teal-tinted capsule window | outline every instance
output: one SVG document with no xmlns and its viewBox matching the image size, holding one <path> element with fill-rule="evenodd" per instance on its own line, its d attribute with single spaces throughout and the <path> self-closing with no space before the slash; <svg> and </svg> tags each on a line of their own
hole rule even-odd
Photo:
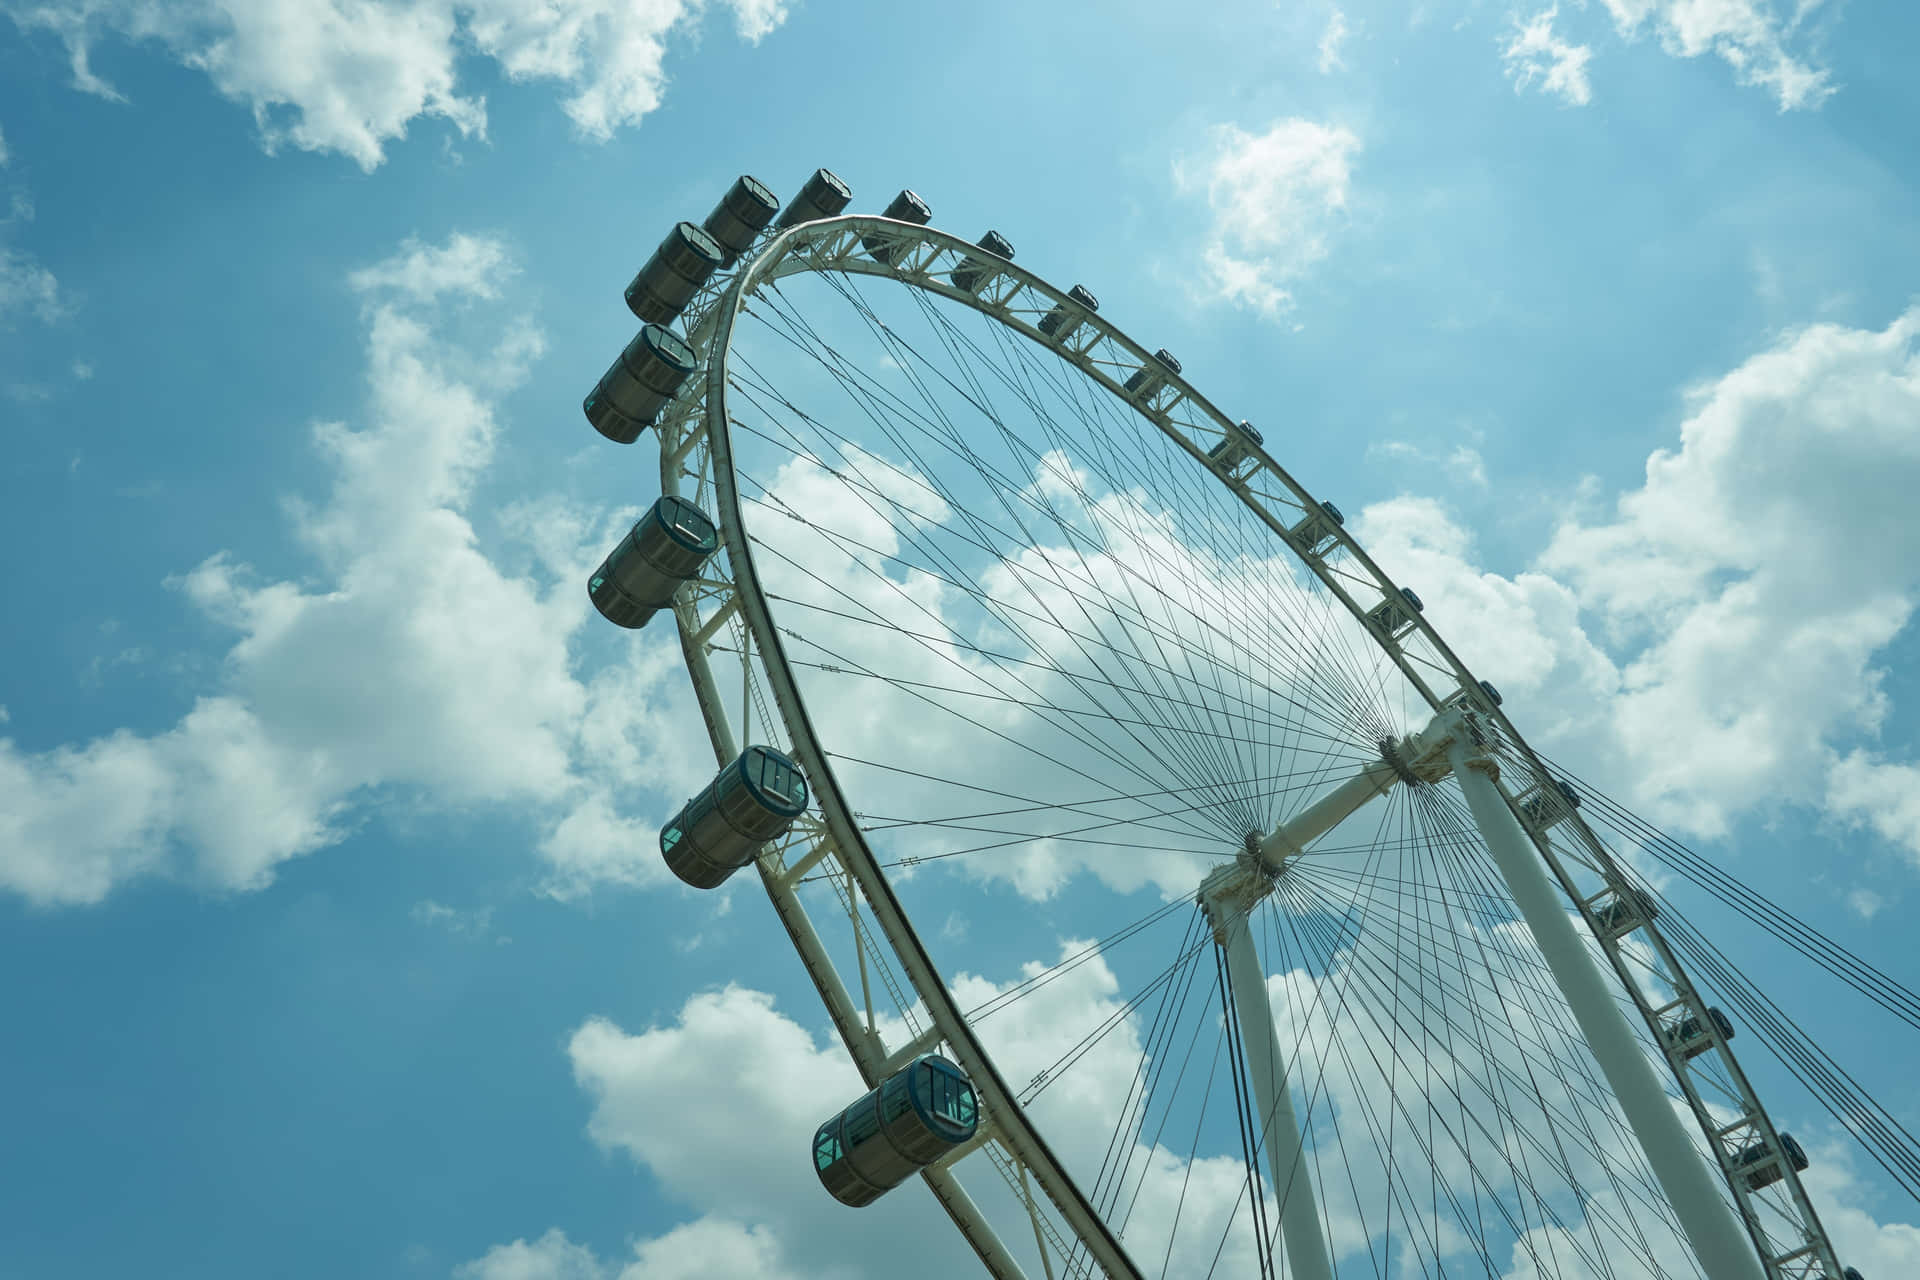
<svg viewBox="0 0 1920 1280">
<path fill-rule="evenodd" d="M 847 1146 L 851 1148 L 857 1147 L 877 1133 L 879 1128 L 879 1119 L 874 1109 L 870 1106 L 859 1106 L 847 1119 L 845 1125 L 845 1134 Z"/>
<path fill-rule="evenodd" d="M 963 1126 L 973 1124 L 976 1104 L 972 1090 L 967 1083 L 944 1072 L 935 1070 L 929 1064 L 931 1110 L 936 1114 Z"/>
<path fill-rule="evenodd" d="M 883 1091 L 881 1110 L 883 1122 L 891 1122 L 911 1109 L 911 1097 L 907 1086 L 908 1082 L 904 1076 L 897 1076 L 887 1083 Z"/>
</svg>

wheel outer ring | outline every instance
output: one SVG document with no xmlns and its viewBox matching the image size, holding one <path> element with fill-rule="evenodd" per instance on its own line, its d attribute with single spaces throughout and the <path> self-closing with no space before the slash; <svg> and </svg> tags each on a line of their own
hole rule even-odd
<svg viewBox="0 0 1920 1280">
<path fill-rule="evenodd" d="M 1108 1275 L 1131 1280 L 1142 1275 L 1023 1111 L 955 1004 L 863 836 L 817 737 L 760 586 L 739 509 L 726 407 L 727 359 L 739 310 L 753 286 L 799 272 L 826 269 L 885 277 L 966 305 L 1005 324 L 977 295 L 902 270 L 911 255 L 896 249 L 884 263 L 844 254 L 820 266 L 797 260 L 795 250 L 845 236 L 850 246 L 863 235 L 905 236 L 938 249 L 977 256 L 976 244 L 935 228 L 861 214 L 821 219 L 784 228 L 752 253 L 701 322 L 714 325 L 707 355 L 704 409 L 720 526 L 743 618 L 752 634 L 794 750 L 813 785 L 829 832 L 942 1035 L 980 1091 L 998 1138 L 1015 1153 Z M 1365 609 L 1327 564 L 1334 550 L 1342 548 L 1386 599 L 1400 591 L 1343 526 L 1335 525 L 1335 546 L 1302 561 L 1365 627 Z M 1478 681 L 1420 612 L 1414 614 L 1414 628 L 1463 689 L 1478 688 Z M 1763 1231 L 1720 1145 L 1710 1138 L 1757 1253 L 1767 1257 Z M 1318 510 L 1318 502 L 1260 446 L 1246 440 L 1247 452 L 1290 493 L 1302 511 Z M 1553 776 L 1499 706 L 1489 710 L 1505 742 L 1525 760 L 1535 780 Z M 1443 702 L 1398 643 L 1375 642 L 1434 709 Z M 1225 434 L 1235 425 L 1181 376 L 1162 370 L 1165 380 Z M 994 270 L 1056 303 L 1069 295 L 1008 260 L 995 260 Z M 1615 948 L 1605 947 L 1612 967 L 1656 1039 L 1661 1029 Z M 1581 902 L 1576 884 L 1545 838 L 1528 831 L 1549 869 L 1572 903 Z M 1146 364 L 1150 352 L 1095 313 L 1082 322 L 1097 325 L 1103 337 Z M 1795 1199 L 1827 1259 L 1832 1257 L 1830 1242 L 1791 1173 Z M 1689 1082 L 1669 1063 L 1702 1129 L 1711 1135 L 1713 1122 Z M 1568 818 L 1591 853 L 1611 865 L 1611 858 L 1577 810 Z M 1685 980 L 1682 966 L 1651 922 L 1642 926 L 1672 974 Z M 1290 548 L 1298 550 L 1281 522 L 1241 492 L 1242 501 Z M 848 1046 L 868 1085 L 880 1083 L 867 1067 L 872 1055 Z M 1754 1096 L 1730 1050 L 1723 1043 L 1720 1050 L 1749 1097 Z M 1166 433 L 1204 465 L 1205 453 L 1175 431 Z M 1059 357 L 1061 349 L 1013 324 L 1008 326 Z M 1082 362 L 1068 361 L 1117 392 L 1119 385 Z M 1518 809 L 1512 792 L 1502 787 L 1510 807 Z M 691 640 L 681 619 L 683 648 Z"/>
</svg>

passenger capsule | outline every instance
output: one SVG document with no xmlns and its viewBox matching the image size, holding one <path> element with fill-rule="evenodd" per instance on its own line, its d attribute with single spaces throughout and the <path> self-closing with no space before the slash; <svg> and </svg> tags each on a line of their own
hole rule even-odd
<svg viewBox="0 0 1920 1280">
<path fill-rule="evenodd" d="M 770 189 L 749 175 L 741 175 L 703 222 L 702 228 L 722 250 L 721 268 L 730 268 L 742 253 L 749 249 L 778 211 L 780 202 Z"/>
<path fill-rule="evenodd" d="M 632 340 L 582 404 L 587 420 L 604 436 L 619 443 L 632 443 L 646 427 L 651 425 L 695 369 L 696 359 L 692 349 L 671 331 L 651 322 Z"/>
<path fill-rule="evenodd" d="M 643 627 L 660 608 L 667 606 L 682 583 L 694 577 L 718 547 L 717 529 L 705 513 L 685 499 L 667 494 L 658 500 L 613 550 L 589 580 L 589 597 L 603 616 L 618 626 L 633 629 Z"/>
<path fill-rule="evenodd" d="M 1419 596 L 1410 588 L 1400 588 L 1396 594 L 1390 594 L 1366 614 L 1366 618 L 1377 630 L 1390 639 L 1399 640 L 1414 630 L 1416 617 L 1425 608 Z"/>
<path fill-rule="evenodd" d="M 1647 894 L 1632 886 L 1625 886 L 1615 890 L 1613 898 L 1594 910 L 1595 919 L 1602 932 L 1610 936 L 1621 936 L 1659 917 L 1658 904 Z"/>
<path fill-rule="evenodd" d="M 1124 385 L 1126 392 L 1138 399 L 1148 399 L 1165 384 L 1165 375 L 1160 369 L 1168 370 L 1177 375 L 1183 370 L 1180 361 L 1163 348 L 1155 351 L 1151 362 L 1140 367 L 1130 376 Z M 1155 368 L 1156 361 L 1161 368 Z"/>
<path fill-rule="evenodd" d="M 965 292 L 976 293 L 995 276 L 999 274 L 999 269 L 991 260 L 969 255 L 950 274 L 949 278 L 955 287 Z M 1010 262 L 1015 256 L 1014 246 L 996 231 L 989 230 L 976 244 L 991 257 Z"/>
<path fill-rule="evenodd" d="M 1288 532 L 1304 556 L 1319 557 L 1329 552 L 1335 544 L 1336 529 L 1344 525 L 1344 515 L 1332 502 L 1321 502 L 1307 507 L 1301 520 L 1289 528 Z"/>
<path fill-rule="evenodd" d="M 839 1201 L 855 1208 L 866 1205 L 974 1136 L 978 1126 L 978 1105 L 974 1088 L 958 1066 L 937 1055 L 924 1055 L 914 1061 L 819 1128 L 814 1139 L 814 1159 L 821 1184 Z"/>
<path fill-rule="evenodd" d="M 725 263 L 727 255 L 720 245 L 701 227 L 686 221 L 677 223 L 626 289 L 624 297 L 631 312 L 642 322 L 665 325 L 677 319 L 710 276 Z"/>
<path fill-rule="evenodd" d="M 1486 680 L 1479 680 L 1478 686 L 1492 708 L 1499 708 L 1503 703 L 1503 699 L 1496 687 Z"/>
<path fill-rule="evenodd" d="M 1580 806 L 1581 798 L 1576 789 L 1563 780 L 1554 780 L 1554 788 L 1560 798 L 1558 803 L 1543 789 L 1537 789 L 1520 803 L 1522 817 L 1531 825 L 1544 829 L 1550 828 Z"/>
<path fill-rule="evenodd" d="M 1067 300 L 1055 304 L 1039 322 L 1037 328 L 1044 335 L 1057 341 L 1063 340 L 1079 327 L 1089 314 L 1097 312 L 1099 305 L 1096 297 L 1082 285 L 1076 284 L 1069 291 Z"/>
<path fill-rule="evenodd" d="M 668 867 L 685 882 L 697 888 L 715 888 L 757 856 L 763 844 L 784 835 L 807 806 L 808 793 L 803 775 L 791 759 L 770 748 L 754 744 L 727 766 L 662 829 L 658 843 Z"/>
<path fill-rule="evenodd" d="M 1263 445 L 1263 436 L 1248 421 L 1243 420 L 1238 424 L 1237 433 L 1231 429 L 1209 451 L 1208 456 L 1223 470 L 1230 471 L 1239 466 L 1246 458 L 1248 444 L 1257 447 Z"/>
<path fill-rule="evenodd" d="M 1736 1168 L 1746 1170 L 1745 1179 L 1750 1189 L 1756 1191 L 1781 1181 L 1785 1175 L 1781 1160 L 1775 1156 L 1783 1155 L 1786 1162 L 1791 1164 L 1795 1172 L 1804 1172 L 1809 1166 L 1809 1160 L 1801 1146 L 1788 1133 L 1780 1132 L 1780 1149 L 1778 1153 L 1763 1139 L 1747 1146 L 1734 1161 Z"/>
<path fill-rule="evenodd" d="M 883 216 L 892 220 L 923 226 L 930 222 L 931 208 L 911 189 L 903 189 L 883 211 Z M 866 235 L 861 240 L 862 247 L 879 262 L 889 265 L 898 245 L 881 236 Z"/>
<path fill-rule="evenodd" d="M 1697 1057 L 1712 1047 L 1713 1040 L 1701 1018 L 1690 1016 L 1667 1029 L 1666 1035 L 1670 1044 L 1686 1059 Z M 1706 1019 L 1722 1041 L 1732 1040 L 1735 1033 L 1731 1022 L 1718 1008 L 1707 1008 Z"/>
<path fill-rule="evenodd" d="M 823 168 L 816 171 L 799 192 L 780 214 L 775 224 L 777 228 L 784 229 L 797 224 L 835 216 L 841 213 L 851 201 L 851 189 L 829 170 Z"/>
</svg>

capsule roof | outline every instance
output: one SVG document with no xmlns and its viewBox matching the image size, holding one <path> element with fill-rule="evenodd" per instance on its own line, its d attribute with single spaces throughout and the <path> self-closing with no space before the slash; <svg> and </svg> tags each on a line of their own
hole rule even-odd
<svg viewBox="0 0 1920 1280">
<path fill-rule="evenodd" d="M 903 189 L 883 211 L 883 217 L 923 225 L 931 219 L 931 208 L 917 193 L 910 189 Z"/>
<path fill-rule="evenodd" d="M 696 255 L 716 265 L 724 261 L 726 252 L 701 225 L 688 221 L 681 221 L 674 227 L 674 235 L 669 237 L 670 242 L 675 237 Z"/>
<path fill-rule="evenodd" d="M 696 366 L 697 360 L 691 347 L 669 329 L 657 324 L 648 323 L 639 334 L 639 341 L 648 352 L 667 364 L 681 371 L 690 373 Z"/>
<path fill-rule="evenodd" d="M 779 200 L 771 188 L 752 176 L 743 174 L 739 177 L 738 182 L 745 192 L 752 197 L 754 201 L 768 210 L 769 216 L 781 206 Z"/>
</svg>

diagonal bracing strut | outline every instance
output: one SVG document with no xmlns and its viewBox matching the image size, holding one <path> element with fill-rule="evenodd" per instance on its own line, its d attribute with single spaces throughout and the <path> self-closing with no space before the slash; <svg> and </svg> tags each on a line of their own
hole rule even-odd
<svg viewBox="0 0 1920 1280">
<path fill-rule="evenodd" d="M 1264 838 L 1252 833 L 1234 862 L 1205 877 L 1197 896 L 1225 958 L 1252 1085 L 1261 1115 L 1260 1138 L 1280 1205 L 1282 1237 L 1293 1275 L 1300 1280 L 1332 1280 L 1332 1267 L 1287 1080 L 1287 1068 L 1248 922 L 1250 910 L 1271 892 L 1291 859 L 1396 783 L 1430 784 L 1455 775 L 1486 845 L 1627 1119 L 1708 1280 L 1761 1280 L 1758 1259 L 1698 1153 L 1551 885 L 1531 843 L 1496 786 L 1499 774 L 1471 713 L 1452 706 L 1436 715 L 1422 731 L 1382 743 L 1382 756 Z"/>
</svg>

